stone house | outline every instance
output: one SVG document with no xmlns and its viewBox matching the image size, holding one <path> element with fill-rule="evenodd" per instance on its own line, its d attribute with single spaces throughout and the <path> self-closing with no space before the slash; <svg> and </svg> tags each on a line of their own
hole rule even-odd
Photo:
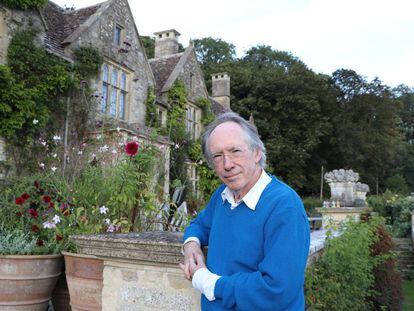
<svg viewBox="0 0 414 311">
<path fill-rule="evenodd" d="M 192 138 L 197 139 L 201 132 L 201 110 L 196 104 L 197 98 L 210 98 L 215 112 L 219 113 L 229 109 L 229 77 L 225 74 L 218 74 L 213 76 L 213 97 L 209 97 L 201 70 L 198 64 L 192 43 L 182 52 L 178 51 L 178 31 L 170 30 L 155 33 L 155 58 L 148 60 L 127 0 L 109 0 L 105 2 L 78 10 L 70 10 L 64 9 L 50 1 L 42 9 L 25 11 L 7 9 L 0 4 L 0 64 L 5 63 L 8 44 L 15 31 L 30 24 L 41 30 L 38 37 L 39 42 L 47 51 L 73 63 L 73 52 L 77 47 L 90 45 L 98 49 L 104 58 L 100 76 L 94 81 L 90 81 L 90 85 L 95 89 L 99 97 L 98 117 L 108 116 L 120 127 L 125 136 L 137 136 L 142 140 L 146 140 L 148 131 L 145 123 L 146 117 L 146 102 L 149 90 L 155 88 L 157 112 L 161 125 L 165 125 L 170 104 L 168 100 L 168 91 L 177 79 L 183 81 L 188 95 L 186 122 L 186 127 Z M 165 160 L 163 168 L 165 176 L 164 191 L 168 194 L 170 141 L 160 138 L 157 142 L 158 147 L 164 152 Z M 197 178 L 196 168 L 194 164 L 189 163 L 189 173 L 194 185 Z M 0 141 L 0 152 L 4 149 Z"/>
</svg>

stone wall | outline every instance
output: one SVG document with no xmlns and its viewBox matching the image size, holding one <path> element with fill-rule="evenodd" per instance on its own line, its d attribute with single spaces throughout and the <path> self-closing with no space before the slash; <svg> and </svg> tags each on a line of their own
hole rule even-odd
<svg viewBox="0 0 414 311">
<path fill-rule="evenodd" d="M 182 233 L 161 231 L 140 233 L 118 234 L 85 235 L 72 237 L 83 254 L 94 255 L 104 260 L 102 303 L 104 311 L 160 310 L 165 311 L 200 310 L 200 294 L 192 286 L 191 282 L 186 280 L 178 265 L 184 259 L 181 250 Z M 322 230 L 311 233 L 311 242 L 308 260 L 309 265 L 321 254 L 326 237 L 326 231 Z"/>
<path fill-rule="evenodd" d="M 133 123 L 140 127 L 145 126 L 146 101 L 148 88 L 154 86 L 155 82 L 138 35 L 127 1 L 124 0 L 111 2 L 111 6 L 106 10 L 83 32 L 66 48 L 65 53 L 71 56 L 71 51 L 79 46 L 86 46 L 90 44 L 100 51 L 103 55 L 105 59 L 116 63 L 132 72 L 131 84 L 129 88 L 129 110 L 127 113 L 129 123 Z M 123 41 L 129 42 L 130 46 L 123 43 L 119 46 L 114 43 L 114 31 L 117 24 L 123 27 L 124 35 Z M 100 91 L 100 85 L 95 85 L 99 91 Z M 120 52 L 121 48 L 128 52 Z"/>
</svg>

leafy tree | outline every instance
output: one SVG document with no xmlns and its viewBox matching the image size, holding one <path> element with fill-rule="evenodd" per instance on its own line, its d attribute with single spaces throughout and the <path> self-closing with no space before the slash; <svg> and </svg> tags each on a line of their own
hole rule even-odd
<svg viewBox="0 0 414 311">
<path fill-rule="evenodd" d="M 140 39 L 143 46 L 145 50 L 147 58 L 149 59 L 154 58 L 155 44 L 155 39 L 149 36 L 140 36 Z"/>
<path fill-rule="evenodd" d="M 47 3 L 47 0 L 2 0 L 1 3 L 10 8 L 26 10 L 26 9 L 30 9 L 37 8 L 43 6 Z"/>
<path fill-rule="evenodd" d="M 337 97 L 339 112 L 333 119 L 334 129 L 332 143 L 332 148 L 336 151 L 329 156 L 338 158 L 343 167 L 354 169 L 362 175 L 362 180 L 371 185 L 372 192 L 377 191 L 384 186 L 383 182 L 395 162 L 397 153 L 402 141 L 401 133 L 398 127 L 399 121 L 398 113 L 400 108 L 399 102 L 395 100 L 390 88 L 384 85 L 377 79 L 370 82 L 352 70 L 339 69 L 332 74 L 332 85 L 338 90 Z"/>
<path fill-rule="evenodd" d="M 322 92 L 326 86 L 326 81 L 306 67 L 306 65 L 297 58 L 286 52 L 277 51 L 268 46 L 258 46 L 250 49 L 243 58 L 233 64 L 229 70 L 232 77 L 232 109 L 239 113 L 246 118 L 252 115 L 267 149 L 268 157 L 268 164 L 273 168 L 275 173 L 297 188 L 303 188 L 307 182 L 306 168 L 312 152 L 319 144 L 328 127 L 327 120 L 321 113 L 321 106 L 324 96 Z"/>
</svg>

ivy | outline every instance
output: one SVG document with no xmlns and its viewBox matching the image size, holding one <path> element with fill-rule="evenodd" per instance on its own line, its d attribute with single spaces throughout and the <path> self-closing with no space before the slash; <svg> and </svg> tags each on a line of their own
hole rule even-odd
<svg viewBox="0 0 414 311">
<path fill-rule="evenodd" d="M 48 1 L 49 0 L 2 0 L 2 4 L 12 9 L 21 9 L 23 10 L 32 9 L 44 6 Z"/>
<path fill-rule="evenodd" d="M 159 123 L 158 116 L 156 112 L 156 108 L 155 101 L 156 97 L 155 92 L 153 87 L 149 87 L 151 88 L 148 88 L 146 104 L 146 124 L 150 127 L 157 128 L 159 127 Z"/>
<path fill-rule="evenodd" d="M 38 139 L 42 136 L 46 141 L 52 136 L 63 132 L 63 127 L 67 115 L 66 104 L 68 96 L 74 99 L 71 104 L 72 120 L 77 120 L 80 127 L 84 126 L 87 116 L 86 111 L 91 107 L 84 108 L 85 100 L 91 91 L 80 82 L 81 79 L 87 79 L 98 74 L 103 59 L 98 52 L 91 47 L 80 47 L 74 51 L 75 61 L 73 65 L 58 57 L 48 53 L 36 43 L 38 34 L 37 29 L 30 29 L 18 31 L 12 39 L 7 52 L 7 66 L 0 66 L 0 82 L 1 86 L 0 99 L 0 115 L 2 121 L 0 125 L 0 135 L 5 138 L 9 156 L 11 157 L 18 174 L 25 170 L 31 170 L 37 166 L 39 161 Z"/>
<path fill-rule="evenodd" d="M 209 99 L 205 98 L 199 98 L 198 100 L 197 98 L 196 104 L 202 111 L 201 122 L 203 126 L 205 126 L 212 122 L 214 119 L 214 115 L 212 111 L 211 101 Z"/>
</svg>

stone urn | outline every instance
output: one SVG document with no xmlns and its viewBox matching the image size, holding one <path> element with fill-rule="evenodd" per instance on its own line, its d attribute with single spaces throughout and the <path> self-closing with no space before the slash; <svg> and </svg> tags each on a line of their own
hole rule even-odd
<svg viewBox="0 0 414 311">
<path fill-rule="evenodd" d="M 103 269 L 103 260 L 91 255 L 86 255 L 74 253 L 62 252 L 65 259 L 65 270 L 70 299 L 70 304 L 73 311 L 81 311 L 85 310 L 92 311 L 98 311 L 102 310 Z"/>
<path fill-rule="evenodd" d="M 47 310 L 52 293 L 58 279 L 62 272 L 63 262 L 63 257 L 60 254 L 56 255 L 8 255 L 0 256 L 0 310 L 21 311 L 43 311 Z"/>
</svg>

